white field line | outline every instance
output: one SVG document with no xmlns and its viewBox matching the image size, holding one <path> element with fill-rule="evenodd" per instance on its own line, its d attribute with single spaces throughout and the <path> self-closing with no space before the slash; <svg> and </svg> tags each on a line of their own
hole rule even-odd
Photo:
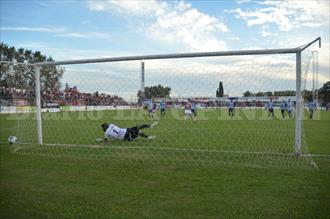
<svg viewBox="0 0 330 219">
<path fill-rule="evenodd" d="M 19 147 L 15 148 L 12 152 L 13 153 L 17 152 L 20 148 L 21 150 L 21 147 Z"/>
<path fill-rule="evenodd" d="M 11 130 L 18 129 L 18 127 L 14 127 L 10 128 L 1 128 L 1 130 Z"/>
<path fill-rule="evenodd" d="M 198 152 L 219 153 L 225 153 L 244 154 L 269 155 L 290 156 L 294 156 L 294 153 L 288 153 L 268 152 L 264 152 L 242 151 L 220 150 L 204 149 L 186 148 L 164 147 L 156 147 L 134 146 L 120 146 L 106 145 L 108 146 L 100 145 L 96 145 L 76 144 L 44 144 L 40 146 L 62 147 L 82 147 L 95 148 L 116 149 L 134 149 L 149 150 L 147 149 L 156 150 L 164 150 L 179 151 L 190 152 L 188 151 L 194 152 Z M 330 155 L 326 154 L 303 154 L 300 156 L 305 157 L 323 157 L 330 158 Z M 15 144 L 22 145 L 26 145 L 35 144 L 33 143 L 17 143 Z M 4 142 L 0 141 L 0 144 L 8 144 L 8 142 Z"/>
<path fill-rule="evenodd" d="M 197 152 L 218 153 L 223 153 L 244 154 L 265 155 L 290 156 L 294 156 L 294 153 L 288 153 L 268 152 L 264 152 L 242 151 L 220 150 L 204 149 L 186 148 L 164 147 L 156 147 L 134 146 L 114 146 L 110 145 L 104 146 L 105 145 L 100 145 L 70 144 L 44 144 L 41 146 L 62 147 L 78 147 L 95 148 L 116 149 L 130 149 L 151 150 L 167 150 L 174 151 L 193 152 Z M 303 154 L 300 156 L 305 157 L 323 157 L 330 158 L 330 155 L 322 154 Z M 16 144 L 28 145 L 32 143 L 30 143 L 18 143 Z M 6 142 L 0 142 L 1 143 L 8 143 Z"/>
</svg>

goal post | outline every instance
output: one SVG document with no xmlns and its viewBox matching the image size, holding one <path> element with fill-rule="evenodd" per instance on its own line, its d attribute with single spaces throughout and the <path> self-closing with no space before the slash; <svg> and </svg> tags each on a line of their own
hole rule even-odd
<svg viewBox="0 0 330 219">
<path fill-rule="evenodd" d="M 295 152 L 296 156 L 300 156 L 301 152 L 301 134 L 302 130 L 301 129 L 302 111 L 301 99 L 302 99 L 301 94 L 301 77 L 302 73 L 301 66 L 301 53 L 300 51 L 296 53 L 296 108 L 295 127 Z"/>
<path fill-rule="evenodd" d="M 40 69 L 41 67 L 37 65 L 36 64 L 34 68 L 35 74 L 35 83 L 36 89 L 35 87 L 36 95 L 36 116 L 37 134 L 38 144 L 42 144 L 43 143 L 42 132 L 42 125 L 41 106 L 41 99 L 40 80 Z"/>
</svg>

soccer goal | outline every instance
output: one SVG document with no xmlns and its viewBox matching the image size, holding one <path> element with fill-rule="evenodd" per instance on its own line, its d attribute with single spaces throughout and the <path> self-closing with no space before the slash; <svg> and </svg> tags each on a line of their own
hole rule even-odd
<svg viewBox="0 0 330 219">
<path fill-rule="evenodd" d="M 308 167 L 317 167 L 309 153 L 304 124 L 306 101 L 305 92 L 316 90 L 313 70 L 317 69 L 317 61 L 313 60 L 317 46 L 321 47 L 321 39 L 317 38 L 305 45 L 293 48 L 186 53 L 131 56 L 31 63 L 14 63 L 2 60 L 1 68 L 9 74 L 29 75 L 30 82 L 23 86 L 3 87 L 4 93 L 9 96 L 6 106 L 2 107 L 2 113 L 6 115 L 7 133 L 18 138 L 11 150 L 16 153 L 99 160 L 116 159 L 126 161 L 141 161 L 179 163 L 241 165 L 266 167 L 273 166 Z M 105 123 L 112 124 L 122 130 L 121 137 L 105 136 L 105 130 L 100 126 Z M 158 124 L 150 129 L 149 124 Z"/>
</svg>

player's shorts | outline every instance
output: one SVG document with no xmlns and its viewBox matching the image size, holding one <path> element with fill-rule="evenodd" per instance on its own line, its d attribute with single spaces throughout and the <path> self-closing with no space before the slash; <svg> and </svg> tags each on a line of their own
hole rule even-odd
<svg viewBox="0 0 330 219">
<path fill-rule="evenodd" d="M 281 110 L 282 115 L 285 111 L 285 109 L 281 109 Z"/>
<path fill-rule="evenodd" d="M 274 109 L 268 109 L 269 112 L 272 113 L 274 112 Z"/>
<path fill-rule="evenodd" d="M 139 136 L 139 127 L 137 126 L 131 128 L 127 128 L 126 133 L 124 137 L 124 140 L 131 141 Z"/>
<path fill-rule="evenodd" d="M 192 113 L 192 111 L 187 109 L 184 111 L 185 115 L 191 115 Z"/>
<path fill-rule="evenodd" d="M 161 108 L 161 110 L 160 108 L 161 112 L 165 112 L 165 109 Z"/>
<path fill-rule="evenodd" d="M 154 110 L 152 109 L 148 109 L 148 113 L 152 113 Z"/>
<path fill-rule="evenodd" d="M 233 108 L 229 108 L 229 110 L 228 108 L 229 112 L 233 112 Z"/>
</svg>

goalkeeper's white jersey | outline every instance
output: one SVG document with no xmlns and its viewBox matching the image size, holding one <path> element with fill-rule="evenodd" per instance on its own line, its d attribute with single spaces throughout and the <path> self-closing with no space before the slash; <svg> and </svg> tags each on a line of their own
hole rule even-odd
<svg viewBox="0 0 330 219">
<path fill-rule="evenodd" d="M 111 138 L 123 140 L 125 136 L 127 129 L 121 128 L 118 127 L 112 124 L 111 123 L 105 133 L 105 138 Z"/>
</svg>

